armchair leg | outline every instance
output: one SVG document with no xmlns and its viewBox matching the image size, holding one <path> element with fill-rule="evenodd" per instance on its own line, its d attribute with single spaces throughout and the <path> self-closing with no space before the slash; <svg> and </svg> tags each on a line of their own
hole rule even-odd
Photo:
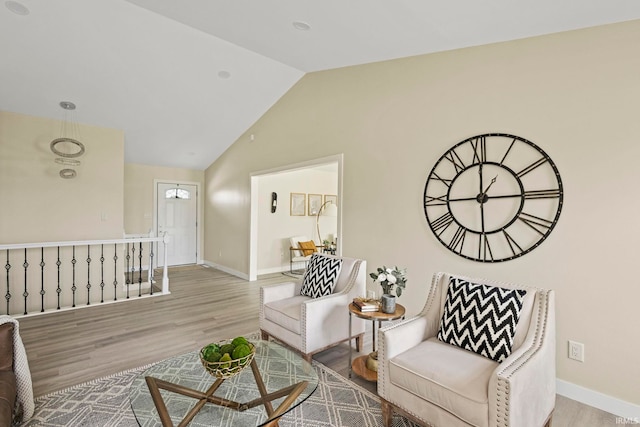
<svg viewBox="0 0 640 427">
<path fill-rule="evenodd" d="M 383 426 L 386 427 L 391 427 L 392 423 L 393 413 L 393 408 L 391 404 L 385 400 L 381 398 L 381 404 L 382 416 Z"/>
<path fill-rule="evenodd" d="M 355 337 L 356 349 L 357 352 L 362 352 L 364 341 L 364 333 L 360 334 Z"/>
</svg>

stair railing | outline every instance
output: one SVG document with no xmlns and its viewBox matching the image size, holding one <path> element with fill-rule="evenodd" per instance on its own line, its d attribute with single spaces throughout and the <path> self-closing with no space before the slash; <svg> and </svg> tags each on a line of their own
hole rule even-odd
<svg viewBox="0 0 640 427">
<path fill-rule="evenodd" d="M 168 237 L 155 237 L 102 240 L 70 241 L 0 245 L 0 264 L 4 263 L 4 274 L 0 274 L 0 292 L 4 290 L 5 303 L 0 305 L 0 313 L 17 317 L 115 302 L 156 295 L 170 294 L 167 264 L 167 252 Z M 164 245 L 164 257 L 161 288 L 157 287 L 154 272 L 156 268 L 154 245 Z"/>
</svg>

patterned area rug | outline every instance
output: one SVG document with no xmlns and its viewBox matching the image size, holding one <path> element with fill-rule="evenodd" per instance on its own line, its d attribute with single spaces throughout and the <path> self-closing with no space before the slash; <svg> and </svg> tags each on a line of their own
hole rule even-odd
<svg viewBox="0 0 640 427">
<path fill-rule="evenodd" d="M 21 426 L 28 427 L 43 426 L 52 427 L 86 427 L 134 427 L 139 425 L 130 407 L 129 394 L 129 387 L 140 373 L 150 366 L 145 366 L 82 384 L 37 398 L 35 403 L 36 409 L 33 418 Z M 311 397 L 292 411 L 281 418 L 279 423 L 280 427 L 307 426 L 313 427 L 336 426 L 352 427 L 371 426 L 382 426 L 380 404 L 377 396 L 348 380 L 326 366 L 314 361 L 313 365 L 319 377 L 319 385 Z M 396 415 L 393 421 L 393 427 L 411 427 L 415 425 Z"/>
</svg>

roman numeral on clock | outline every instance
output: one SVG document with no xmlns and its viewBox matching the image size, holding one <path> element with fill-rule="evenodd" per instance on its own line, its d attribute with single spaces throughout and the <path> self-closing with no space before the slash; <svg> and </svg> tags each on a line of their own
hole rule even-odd
<svg viewBox="0 0 640 427">
<path fill-rule="evenodd" d="M 433 172 L 432 175 L 434 176 L 429 178 L 430 180 L 439 181 L 446 185 L 448 187 L 452 186 L 451 185 L 452 180 L 450 179 L 441 178 L 437 173 Z"/>
<path fill-rule="evenodd" d="M 559 198 L 561 194 L 560 189 L 548 189 L 546 190 L 539 190 L 525 191 L 523 195 L 525 199 L 544 199 Z"/>
<path fill-rule="evenodd" d="M 465 164 L 456 152 L 456 151 L 452 149 L 443 156 L 452 163 L 457 174 L 466 168 Z"/>
<path fill-rule="evenodd" d="M 509 246 L 511 251 L 514 256 L 518 253 L 524 252 L 523 251 L 523 250 L 506 230 L 502 230 L 504 236 Z M 516 247 L 518 251 L 516 253 Z"/>
<path fill-rule="evenodd" d="M 425 197 L 425 206 L 438 206 L 447 205 L 447 194 L 438 197 L 426 196 Z"/>
<path fill-rule="evenodd" d="M 455 233 L 448 245 L 450 249 L 458 252 L 462 252 L 467 230 L 463 227 L 459 226 Z"/>
<path fill-rule="evenodd" d="M 486 234 L 483 233 L 479 235 L 478 255 L 478 259 L 486 261 L 490 260 L 492 261 L 494 260 L 493 255 L 489 241 Z M 489 258 L 486 256 L 489 255 Z"/>
<path fill-rule="evenodd" d="M 520 220 L 538 233 L 544 236 L 553 224 L 553 222 L 524 212 L 521 212 L 518 218 Z"/>
<path fill-rule="evenodd" d="M 453 216 L 449 211 L 432 222 L 431 225 L 434 232 L 439 235 L 445 230 L 449 227 L 454 220 Z"/>
<path fill-rule="evenodd" d="M 471 141 L 471 145 L 473 148 L 474 153 L 473 158 L 473 163 L 485 163 L 487 158 L 486 153 L 486 138 L 483 136 L 476 138 L 475 141 Z"/>
<path fill-rule="evenodd" d="M 519 172 L 517 174 L 518 177 L 521 178 L 528 173 L 532 171 L 548 161 L 548 158 L 544 157 L 542 157 L 528 166 L 523 169 Z"/>
</svg>

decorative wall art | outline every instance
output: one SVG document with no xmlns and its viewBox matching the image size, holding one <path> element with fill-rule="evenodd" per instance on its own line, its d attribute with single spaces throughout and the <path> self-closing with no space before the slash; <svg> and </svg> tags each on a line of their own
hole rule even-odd
<svg viewBox="0 0 640 427">
<path fill-rule="evenodd" d="M 335 204 L 337 208 L 337 195 L 324 195 L 324 203 L 330 202 L 331 203 Z"/>
<path fill-rule="evenodd" d="M 320 194 L 308 194 L 308 215 L 311 216 L 316 216 L 318 213 L 322 205 L 322 195 Z"/>
<path fill-rule="evenodd" d="M 290 193 L 290 216 L 306 216 L 306 193 Z"/>
</svg>

